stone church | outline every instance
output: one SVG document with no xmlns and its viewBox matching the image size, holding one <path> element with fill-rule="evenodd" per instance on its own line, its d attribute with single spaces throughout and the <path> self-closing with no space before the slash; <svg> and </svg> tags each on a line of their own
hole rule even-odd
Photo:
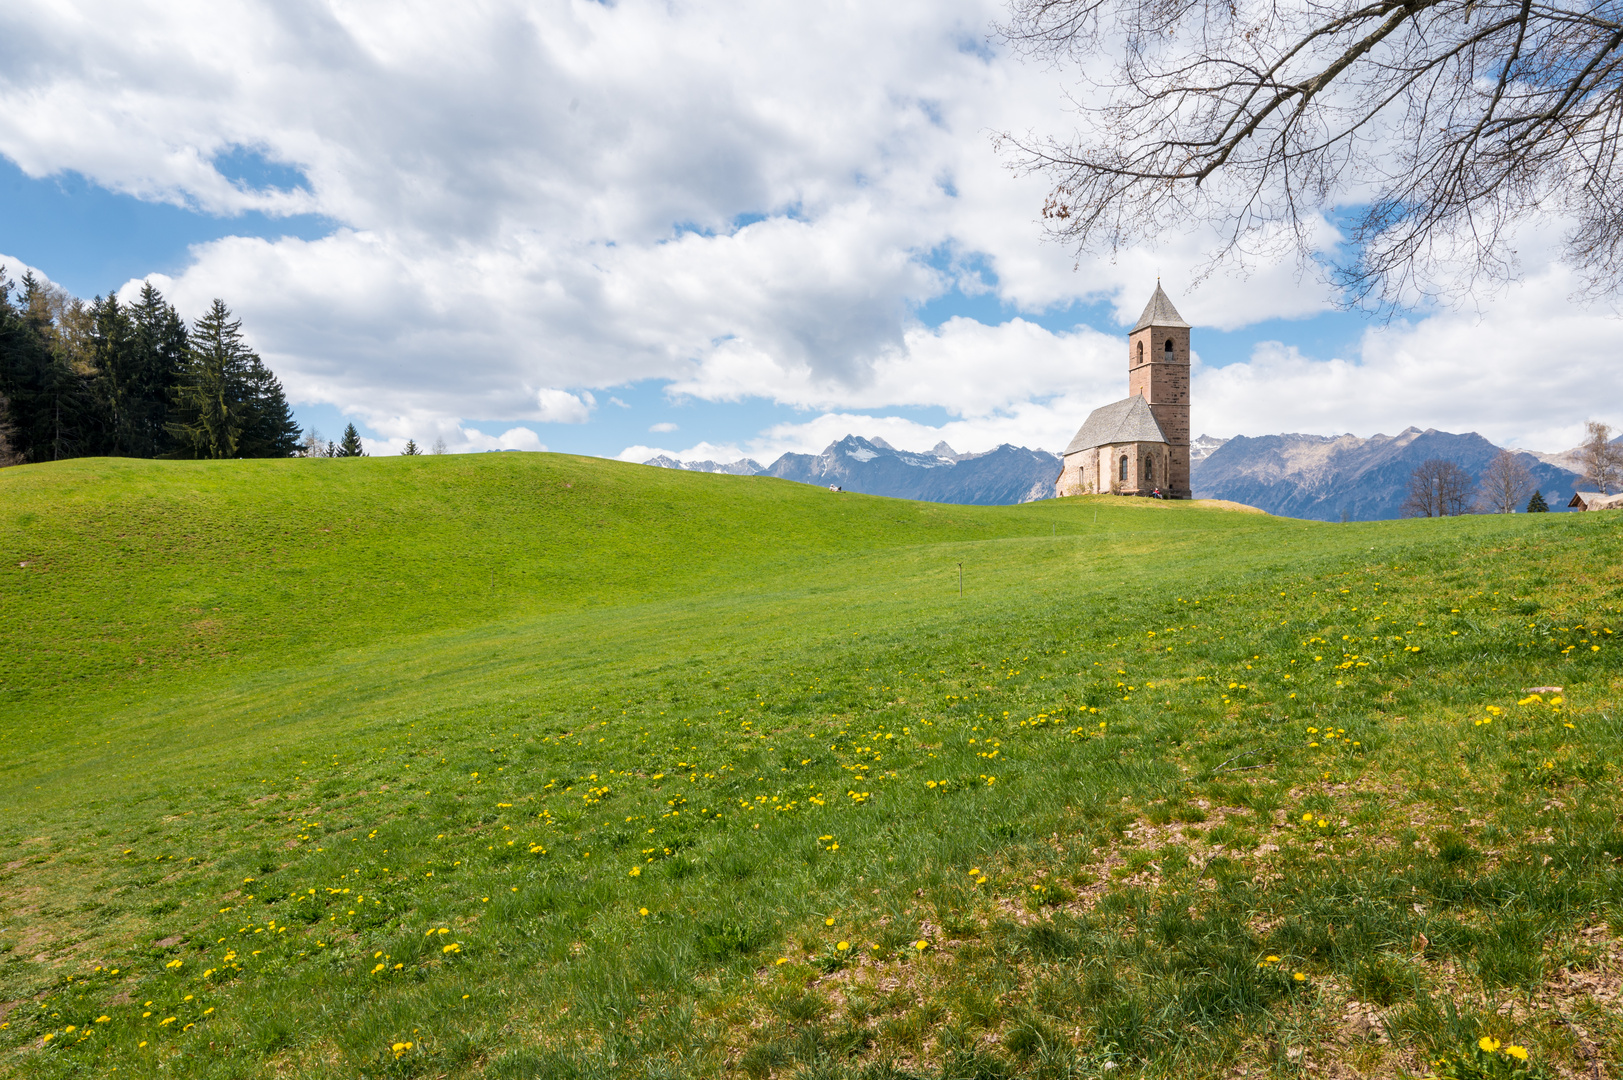
<svg viewBox="0 0 1623 1080">
<path fill-rule="evenodd" d="M 1146 309 L 1128 335 L 1128 397 L 1093 411 L 1063 452 L 1063 470 L 1056 484 L 1057 496 L 1103 493 L 1146 496 L 1158 492 L 1165 498 L 1191 498 L 1190 425 L 1190 325 L 1182 319 L 1158 283 Z"/>
</svg>

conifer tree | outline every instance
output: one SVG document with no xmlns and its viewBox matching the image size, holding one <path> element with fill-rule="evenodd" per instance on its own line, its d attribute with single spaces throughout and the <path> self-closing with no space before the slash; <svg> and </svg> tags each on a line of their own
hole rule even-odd
<svg viewBox="0 0 1623 1080">
<path fill-rule="evenodd" d="M 81 357 L 77 356 L 76 343 L 61 336 L 52 311 L 61 312 L 66 294 L 26 273 L 15 303 L 12 298 L 13 286 L 0 267 L 0 394 L 7 396 L 9 420 L 15 431 L 12 447 L 27 462 L 46 462 L 96 451 L 97 408 Z"/>
<path fill-rule="evenodd" d="M 143 427 L 146 399 L 143 390 L 133 319 L 114 294 L 109 294 L 105 300 L 98 295 L 89 306 L 91 359 L 94 372 L 94 384 L 102 413 L 103 428 L 100 451 L 116 456 L 151 456 L 141 453 L 139 430 Z"/>
<path fill-rule="evenodd" d="M 216 299 L 207 314 L 196 321 L 189 336 L 188 361 L 178 381 L 168 429 L 175 441 L 174 456 L 200 458 L 258 457 L 287 457 L 296 452 L 300 431 L 278 380 L 241 338 L 240 326 L 222 300 Z"/>
<path fill-rule="evenodd" d="M 1540 490 L 1535 490 L 1526 508 L 1526 513 L 1541 513 L 1548 512 L 1548 506 Z"/>
<path fill-rule="evenodd" d="M 365 456 L 359 434 L 352 422 L 346 426 L 339 448 L 338 456 L 345 457 L 356 457 Z"/>
<path fill-rule="evenodd" d="M 194 323 L 186 367 L 179 381 L 169 430 L 175 440 L 177 457 L 215 459 L 236 457 L 245 419 L 244 385 L 246 380 L 246 346 L 241 342 L 240 321 L 231 320 L 229 310 L 221 299 L 214 299 L 209 312 Z"/>
<path fill-rule="evenodd" d="M 0 392 L 0 468 L 21 463 L 23 457 L 12 448 L 16 433 L 9 416 L 9 404 L 4 394 Z"/>
<path fill-rule="evenodd" d="M 256 354 L 249 352 L 246 376 L 246 403 L 244 430 L 239 444 L 239 457 L 290 457 L 298 451 L 300 427 L 294 418 L 280 382 Z"/>
<path fill-rule="evenodd" d="M 413 439 L 408 438 L 408 442 L 401 452 L 403 456 L 418 456 L 422 454 L 422 450 L 418 446 Z"/>
<path fill-rule="evenodd" d="M 143 407 L 132 433 L 134 452 L 139 456 L 157 456 L 171 450 L 172 440 L 167 428 L 169 408 L 182 372 L 188 362 L 188 336 L 185 324 L 175 309 L 151 283 L 143 284 L 139 302 L 128 309 L 133 323 L 136 378 Z"/>
</svg>

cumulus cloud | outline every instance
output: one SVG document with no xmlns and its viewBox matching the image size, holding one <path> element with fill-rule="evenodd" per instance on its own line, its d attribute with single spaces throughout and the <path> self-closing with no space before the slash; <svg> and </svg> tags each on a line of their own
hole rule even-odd
<svg viewBox="0 0 1623 1080">
<path fill-rule="evenodd" d="M 1248 362 L 1193 371 L 1193 427 L 1220 435 L 1297 431 L 1323 434 L 1393 432 L 1410 425 L 1479 433 L 1498 444 L 1555 452 L 1578 444 L 1588 417 L 1623 423 L 1623 367 L 1596 359 L 1623 354 L 1623 324 L 1609 308 L 1587 308 L 1571 300 L 1578 281 L 1558 266 L 1511 287 L 1484 312 L 1458 311 L 1365 331 L 1354 356 L 1314 360 L 1280 341 L 1263 344 Z"/>
<path fill-rule="evenodd" d="M 736 443 L 721 443 L 701 442 L 682 450 L 678 450 L 639 444 L 627 447 L 615 456 L 620 460 L 637 463 L 643 463 L 657 456 L 664 456 L 687 462 L 710 461 L 729 464 L 751 456 Z"/>
<path fill-rule="evenodd" d="M 32 273 L 35 278 L 46 284 L 54 284 L 49 277 L 42 269 L 30 265 L 16 257 L 0 253 L 0 268 L 14 288 L 26 274 Z"/>
<path fill-rule="evenodd" d="M 1011 179 L 987 144 L 990 129 L 1062 119 L 1054 76 L 1015 64 L 986 46 L 995 0 L 860 5 L 838 13 L 770 4 L 531 4 L 513 1 L 469 9 L 390 5 L 135 3 L 88 17 L 70 4 L 13 6 L 0 19 L 7 79 L 0 85 L 0 151 L 36 177 L 71 168 L 112 189 L 216 212 L 319 213 L 337 223 L 321 240 L 228 238 L 196 248 L 191 266 L 166 284 L 186 309 L 229 295 L 296 396 L 365 412 L 437 407 L 449 413 L 577 423 L 581 412 L 543 392 L 608 387 L 648 377 L 681 379 L 688 393 L 734 393 L 741 380 L 713 375 L 756 355 L 843 400 L 872 400 L 875 365 L 904 349 L 913 307 L 957 284 L 971 291 L 992 286 L 962 267 L 966 255 L 997 276 L 1002 298 L 1032 310 L 1094 294 L 1138 296 L 1144 280 L 1121 292 L 1119 271 L 1073 273 L 1067 254 L 1036 242 L 1040 181 Z M 220 162 L 242 152 L 291 171 L 295 184 L 248 183 Z"/>
<path fill-rule="evenodd" d="M 1119 325 L 1052 333 L 1034 315 L 1079 301 L 1105 301 L 1120 322 L 1133 320 L 1158 275 L 1197 326 L 1226 329 L 1327 311 L 1326 287 L 1288 261 L 1190 280 L 1213 237 L 1187 234 L 1109 258 L 1083 259 L 1039 240 L 1040 178 L 1011 176 L 987 139 L 996 130 L 1064 131 L 1070 122 L 1056 71 L 1015 62 L 986 39 L 1002 0 L 910 0 L 833 8 L 762 3 L 502 0 L 482 6 L 247 2 L 228 6 L 148 0 L 90 12 L 68 2 L 0 8 L 0 152 L 36 178 L 72 169 L 111 189 L 214 213 L 319 214 L 334 224 L 320 239 L 231 237 L 196 246 L 182 271 L 155 281 L 189 315 L 225 296 L 296 402 L 331 404 L 362 419 L 392 449 L 409 437 L 468 450 L 542 447 L 533 425 L 592 423 L 600 393 L 651 379 L 680 399 L 777 402 L 806 412 L 733 447 L 698 443 L 681 455 L 770 457 L 785 449 L 813 450 L 852 430 L 923 449 L 941 438 L 966 451 L 1008 442 L 1059 449 L 1090 409 L 1125 392 Z M 1196 427 L 1224 433 L 1435 423 L 1550 441 L 1575 428 L 1576 414 L 1552 421 L 1515 372 L 1531 372 L 1554 396 L 1580 394 L 1584 378 L 1539 369 L 1544 342 L 1615 341 L 1602 316 L 1570 317 L 1551 339 L 1543 320 L 1563 318 L 1554 278 L 1480 321 L 1445 315 L 1365 336 L 1356 355 L 1334 360 L 1267 346 L 1244 364 L 1197 371 Z M 1024 317 L 920 325 L 919 306 L 952 290 L 993 298 Z M 467 417 L 501 418 L 501 436 L 468 425 Z M 1320 221 L 1315 244 L 1337 243 L 1334 226 Z"/>
</svg>

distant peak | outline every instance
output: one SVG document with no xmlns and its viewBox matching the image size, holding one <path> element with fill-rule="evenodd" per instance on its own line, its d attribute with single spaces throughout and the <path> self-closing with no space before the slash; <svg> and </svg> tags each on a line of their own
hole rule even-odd
<svg viewBox="0 0 1623 1080">
<path fill-rule="evenodd" d="M 872 445 L 889 450 L 896 449 L 893 447 L 881 437 L 872 437 L 866 440 Z"/>
</svg>

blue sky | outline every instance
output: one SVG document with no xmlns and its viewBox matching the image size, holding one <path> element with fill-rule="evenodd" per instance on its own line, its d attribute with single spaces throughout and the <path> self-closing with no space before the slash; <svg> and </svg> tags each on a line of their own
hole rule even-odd
<svg viewBox="0 0 1623 1080">
<path fill-rule="evenodd" d="M 257 210 L 226 214 L 114 192 L 71 170 L 34 180 L 10 160 L 0 159 L 0 250 L 41 271 L 74 294 L 86 298 L 115 291 L 131 280 L 183 274 L 192 261 L 191 247 L 228 237 L 317 239 L 336 231 L 339 223 L 315 214 L 271 217 Z M 468 417 L 466 424 L 494 432 L 517 423 L 532 423 L 550 450 L 610 457 L 654 435 L 742 446 L 763 428 L 805 420 L 808 409 L 754 396 L 741 401 L 717 401 L 667 392 L 667 380 L 643 379 L 594 394 L 601 402 L 586 423 L 536 423 L 509 417 Z M 1197 339 L 1203 362 L 1218 367 L 1247 360 L 1260 341 L 1287 340 L 1308 354 L 1326 358 L 1349 353 L 1370 321 L 1364 314 L 1334 311 L 1299 320 L 1272 319 L 1231 331 L 1202 328 Z M 969 296 L 954 287 L 911 311 L 921 325 L 933 328 L 957 316 L 994 326 L 1018 317 L 1060 334 L 1085 325 L 1113 334 L 1120 331 L 1112 305 L 1102 300 L 1054 305 L 1040 312 L 1024 311 L 992 290 Z M 236 153 L 217 161 L 226 176 L 252 187 L 303 185 L 297 170 L 266 164 L 259 155 Z M 299 401 L 293 406 L 301 422 L 333 438 L 351 421 L 367 438 L 379 438 L 362 413 L 329 402 Z M 849 410 L 855 414 L 901 416 L 921 425 L 940 426 L 951 418 L 944 406 L 893 407 Z M 676 424 L 675 433 L 650 433 L 655 424 Z M 995 275 L 983 266 L 982 277 L 995 285 Z"/>
<path fill-rule="evenodd" d="M 1069 73 L 1013 59 L 988 34 L 1005 9 L 995 0 L 907 0 L 828 11 L 767 2 L 621 3 L 370 11 L 344 5 L 143 3 L 81 11 L 70 2 L 0 9 L 0 250 L 84 298 L 152 278 L 188 316 L 222 296 L 283 382 L 301 420 L 332 437 L 353 420 L 378 454 L 441 438 L 454 450 L 546 449 L 639 459 L 655 452 L 726 459 L 815 450 L 852 431 L 921 450 L 941 439 L 972 453 L 1006 442 L 1057 449 L 1092 409 L 1125 393 L 1122 334 L 1160 278 L 1196 332 L 1195 429 L 1213 434 L 1393 432 L 1410 425 L 1479 431 L 1496 441 L 1550 450 L 1574 444 L 1586 416 L 1623 408 L 1612 374 L 1548 365 L 1542 356 L 1623 350 L 1623 329 L 1609 311 L 1574 304 L 1574 281 L 1537 236 L 1521 243 L 1525 280 L 1470 307 L 1420 312 L 1385 326 L 1337 309 L 1313 258 L 1341 242 L 1330 206 L 1307 254 L 1204 267 L 1219 238 L 1196 230 L 1112 254 L 1077 253 L 1043 239 L 1044 178 L 1013 172 L 990 138 L 995 131 L 1067 131 Z"/>
</svg>

